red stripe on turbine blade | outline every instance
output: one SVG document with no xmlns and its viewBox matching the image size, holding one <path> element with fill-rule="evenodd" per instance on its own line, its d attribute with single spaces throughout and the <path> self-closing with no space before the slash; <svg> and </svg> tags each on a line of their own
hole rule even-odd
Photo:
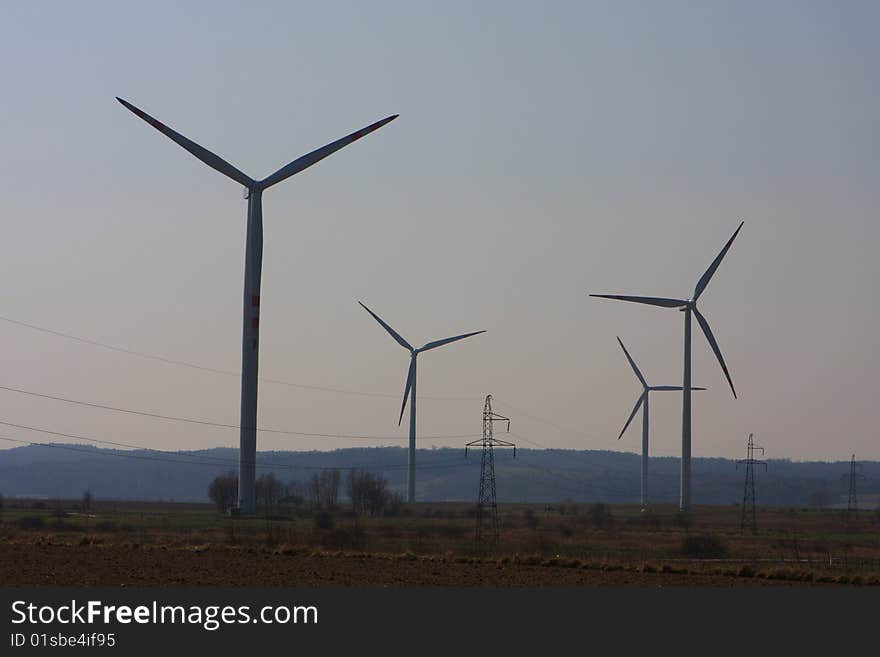
<svg viewBox="0 0 880 657">
<path fill-rule="evenodd" d="M 252 306 L 257 307 L 259 307 L 260 303 L 260 296 L 258 295 L 252 295 Z"/>
<path fill-rule="evenodd" d="M 166 128 L 166 126 L 157 120 L 153 120 L 151 123 L 156 130 L 164 131 Z"/>
<path fill-rule="evenodd" d="M 259 318 L 257 317 L 253 317 L 251 325 L 253 329 L 258 329 L 259 327 Z"/>
</svg>

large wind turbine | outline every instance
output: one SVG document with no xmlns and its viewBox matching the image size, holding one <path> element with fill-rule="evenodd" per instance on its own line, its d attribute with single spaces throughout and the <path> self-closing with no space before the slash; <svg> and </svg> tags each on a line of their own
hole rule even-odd
<svg viewBox="0 0 880 657">
<path fill-rule="evenodd" d="M 627 301 L 670 308 L 676 308 L 684 312 L 684 346 L 682 440 L 680 510 L 688 510 L 691 505 L 691 330 L 691 314 L 695 316 L 727 379 L 735 399 L 736 393 L 731 378 L 716 340 L 707 321 L 697 308 L 697 301 L 705 289 L 733 242 L 744 223 L 742 221 L 734 233 L 697 283 L 691 299 L 595 294 L 589 296 Z"/>
<path fill-rule="evenodd" d="M 683 391 L 683 386 L 650 386 L 645 379 L 619 337 L 616 337 L 633 371 L 643 387 L 643 391 L 636 403 L 618 438 L 620 440 L 641 406 L 642 408 L 642 447 L 641 470 L 641 506 L 643 510 L 648 506 L 647 484 L 649 441 L 649 391 Z M 695 387 L 691 390 L 705 390 L 705 388 Z"/>
<path fill-rule="evenodd" d="M 300 172 L 340 149 L 395 119 L 399 115 L 392 115 L 296 159 L 262 180 L 254 180 L 215 154 L 188 139 L 126 101 L 117 97 L 121 104 L 209 166 L 245 186 L 248 201 L 243 308 L 240 445 L 238 507 L 241 513 L 252 515 L 255 511 L 255 480 L 258 356 L 258 337 L 263 234 L 261 197 L 264 190 Z"/>
<path fill-rule="evenodd" d="M 415 462 L 416 428 L 416 379 L 417 357 L 419 353 L 485 332 L 486 331 L 478 331 L 430 342 L 417 349 L 413 347 L 399 334 L 363 303 L 359 302 L 362 307 L 404 348 L 409 350 L 411 357 L 399 419 L 399 426 L 411 391 L 410 408 L 410 418 L 408 464 L 408 491 L 407 500 L 410 504 L 415 501 Z"/>
</svg>

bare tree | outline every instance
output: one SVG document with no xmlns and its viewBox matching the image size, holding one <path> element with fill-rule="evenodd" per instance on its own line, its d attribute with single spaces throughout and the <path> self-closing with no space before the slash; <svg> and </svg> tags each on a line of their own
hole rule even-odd
<svg viewBox="0 0 880 657">
<path fill-rule="evenodd" d="M 306 498 L 306 487 L 304 483 L 299 481 L 293 480 L 284 485 L 279 503 L 287 505 L 297 511 L 304 503 Z"/>
<path fill-rule="evenodd" d="M 322 501 L 324 506 L 328 509 L 332 509 L 336 507 L 338 502 L 339 489 L 341 480 L 341 474 L 339 470 L 334 469 L 332 470 L 323 470 L 321 473 Z"/>
<path fill-rule="evenodd" d="M 322 470 L 319 474 L 314 474 L 308 483 L 306 491 L 309 502 L 315 508 L 324 508 L 329 510 L 335 508 L 338 502 L 338 496 L 341 477 L 339 470 L 335 469 Z"/>
<path fill-rule="evenodd" d="M 819 508 L 824 508 L 830 506 L 833 501 L 833 497 L 831 493 L 825 485 L 823 485 L 813 492 L 808 498 L 807 502 L 810 507 Z"/>
<path fill-rule="evenodd" d="M 279 501 L 282 495 L 283 488 L 281 483 L 272 472 L 259 476 L 256 482 L 256 502 L 258 507 L 262 506 L 267 516 L 272 514 L 276 509 Z"/>
<path fill-rule="evenodd" d="M 399 499 L 388 490 L 387 480 L 381 477 L 362 470 L 351 470 L 348 475 L 346 483 L 346 492 L 351 500 L 354 513 L 358 515 L 384 515 L 392 511 L 399 503 Z"/>
<path fill-rule="evenodd" d="M 213 501 L 220 512 L 224 512 L 230 507 L 234 506 L 236 501 L 238 489 L 238 477 L 233 471 L 214 478 L 208 488 L 208 496 Z"/>
<path fill-rule="evenodd" d="M 320 477 L 316 472 L 308 482 L 306 486 L 306 496 L 310 506 L 317 509 L 321 507 L 321 482 Z"/>
</svg>

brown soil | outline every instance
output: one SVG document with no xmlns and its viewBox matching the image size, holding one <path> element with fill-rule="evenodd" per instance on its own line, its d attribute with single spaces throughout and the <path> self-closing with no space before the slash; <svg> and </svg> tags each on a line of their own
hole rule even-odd
<svg viewBox="0 0 880 657">
<path fill-rule="evenodd" d="M 285 587 L 368 586 L 513 587 L 665 587 L 820 586 L 812 583 L 717 574 L 641 572 L 634 566 L 620 570 L 601 570 L 596 564 L 586 565 L 580 562 L 547 560 L 540 566 L 511 561 L 460 559 L 452 557 L 416 557 L 412 555 L 392 555 L 313 552 L 307 549 L 237 548 L 233 546 L 144 546 L 117 544 L 74 544 L 57 541 L 0 542 L 0 586 L 281 586 Z"/>
</svg>

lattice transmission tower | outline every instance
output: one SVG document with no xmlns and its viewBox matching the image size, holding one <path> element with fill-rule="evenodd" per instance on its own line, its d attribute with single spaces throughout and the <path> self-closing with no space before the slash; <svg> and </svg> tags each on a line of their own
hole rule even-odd
<svg viewBox="0 0 880 657">
<path fill-rule="evenodd" d="M 848 477 L 849 481 L 849 489 L 847 511 L 848 517 L 858 510 L 857 491 L 857 480 L 865 476 L 858 471 L 861 469 L 861 464 L 855 461 L 854 453 L 851 458 L 850 470 L 848 474 L 842 475 L 842 477 Z"/>
<path fill-rule="evenodd" d="M 507 431 L 509 431 L 510 419 L 496 413 L 492 409 L 492 395 L 486 395 L 483 412 L 483 427 L 482 438 L 466 444 L 466 457 L 468 447 L 482 447 L 481 470 L 476 518 L 475 541 L 478 546 L 490 543 L 497 543 L 499 535 L 499 526 L 496 497 L 496 480 L 494 466 L 494 447 L 512 447 L 515 459 L 516 444 L 496 438 L 493 434 L 493 425 L 495 421 L 507 421 Z"/>
<path fill-rule="evenodd" d="M 745 530 L 747 523 L 753 533 L 757 533 L 754 468 L 755 465 L 763 465 L 766 471 L 767 465 L 766 461 L 755 460 L 754 455 L 756 450 L 760 450 L 762 458 L 764 454 L 764 448 L 754 444 L 753 435 L 751 432 L 748 437 L 747 448 L 747 459 L 737 461 L 737 469 L 740 464 L 744 464 L 746 469 L 741 521 L 741 531 Z"/>
</svg>

